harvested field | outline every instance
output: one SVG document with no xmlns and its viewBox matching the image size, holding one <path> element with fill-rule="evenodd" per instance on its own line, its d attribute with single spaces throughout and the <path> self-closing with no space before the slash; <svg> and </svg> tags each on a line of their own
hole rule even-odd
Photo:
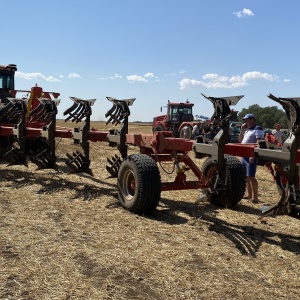
<svg viewBox="0 0 300 300">
<path fill-rule="evenodd" d="M 69 299 L 118 299 L 268 299 L 300 299 L 300 221 L 287 216 L 281 216 L 259 219 L 259 208 L 265 203 L 276 204 L 279 198 L 275 185 L 266 168 L 258 166 L 260 204 L 254 204 L 243 199 L 233 210 L 217 207 L 207 203 L 195 203 L 201 191 L 197 190 L 162 192 L 160 205 L 152 216 L 142 216 L 131 214 L 118 205 L 116 185 L 116 179 L 106 179 L 109 175 L 105 170 L 106 158 L 118 152 L 101 143 L 91 145 L 91 167 L 95 176 L 68 174 L 64 163 L 66 152 L 72 152 L 74 147 L 71 140 L 57 140 L 58 171 L 44 170 L 35 171 L 35 165 L 23 166 L 8 166 L 2 161 L 0 165 L 0 299 L 54 300 Z M 130 132 L 151 132 L 151 125 L 130 125 Z M 92 122 L 94 128 L 103 129 L 104 123 Z M 139 152 L 134 147 L 130 147 L 130 153 Z M 162 179 L 170 176 L 161 171 Z M 200 167 L 203 160 L 195 160 Z M 169 164 L 165 168 L 173 169 Z"/>
</svg>

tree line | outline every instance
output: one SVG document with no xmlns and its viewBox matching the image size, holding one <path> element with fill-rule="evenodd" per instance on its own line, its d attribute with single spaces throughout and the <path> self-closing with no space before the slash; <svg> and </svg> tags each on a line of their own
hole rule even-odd
<svg viewBox="0 0 300 300">
<path fill-rule="evenodd" d="M 280 109 L 276 106 L 261 107 L 257 104 L 255 104 L 243 109 L 239 112 L 238 117 L 239 121 L 242 122 L 242 118 L 247 114 L 250 113 L 254 115 L 256 120 L 256 123 L 260 125 L 264 128 L 275 128 L 275 124 L 280 123 L 282 127 L 283 128 L 287 128 L 287 118 L 285 112 L 281 109 Z"/>
</svg>

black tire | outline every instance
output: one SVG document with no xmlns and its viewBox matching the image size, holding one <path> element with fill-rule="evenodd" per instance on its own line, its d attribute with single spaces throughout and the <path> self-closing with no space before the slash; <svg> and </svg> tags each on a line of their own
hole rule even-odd
<svg viewBox="0 0 300 300">
<path fill-rule="evenodd" d="M 285 183 L 283 181 L 282 175 L 281 171 L 276 171 L 275 176 L 275 180 L 278 192 L 280 196 L 282 196 L 283 192 L 285 189 Z"/>
<path fill-rule="evenodd" d="M 165 130 L 163 126 L 161 125 L 157 125 L 154 130 L 155 131 L 164 131 Z"/>
<path fill-rule="evenodd" d="M 245 192 L 246 186 L 246 180 L 245 171 L 239 159 L 233 156 L 225 155 L 226 161 L 226 177 L 227 183 L 223 182 L 216 184 L 218 174 L 215 161 L 213 161 L 211 157 L 207 158 L 202 167 L 202 173 L 207 179 L 209 183 L 210 188 L 206 192 L 210 197 L 211 203 L 228 207 L 232 207 L 236 205 L 242 198 Z"/>
<path fill-rule="evenodd" d="M 12 149 L 13 142 L 14 142 L 12 137 L 8 136 L 0 136 L 0 157 L 10 150 Z"/>
<path fill-rule="evenodd" d="M 118 189 L 118 198 L 122 206 L 129 211 L 138 214 L 151 214 L 156 208 L 160 200 L 161 186 L 161 180 L 159 170 L 154 160 L 150 157 L 144 154 L 133 154 L 126 158 L 121 165 L 118 174 L 118 181 L 117 185 Z"/>
</svg>

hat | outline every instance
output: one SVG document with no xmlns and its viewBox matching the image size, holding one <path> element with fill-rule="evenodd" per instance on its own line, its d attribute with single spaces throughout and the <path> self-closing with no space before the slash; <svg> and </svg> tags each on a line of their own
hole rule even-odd
<svg viewBox="0 0 300 300">
<path fill-rule="evenodd" d="M 275 127 L 281 127 L 281 124 L 276 124 Z"/>
<path fill-rule="evenodd" d="M 245 120 L 243 119 L 254 118 L 255 119 L 254 115 L 249 113 L 250 114 L 247 114 L 241 119 Z"/>
</svg>

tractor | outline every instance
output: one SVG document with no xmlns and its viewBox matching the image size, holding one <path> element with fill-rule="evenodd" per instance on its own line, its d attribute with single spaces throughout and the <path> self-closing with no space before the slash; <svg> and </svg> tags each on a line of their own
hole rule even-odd
<svg viewBox="0 0 300 300">
<path fill-rule="evenodd" d="M 8 101 L 6 97 L 10 97 L 11 96 L 9 92 L 9 90 L 14 90 L 14 75 L 16 70 L 17 72 L 17 66 L 13 64 L 10 64 L 7 66 L 0 65 L 0 103 L 7 103 Z"/>
<path fill-rule="evenodd" d="M 192 130 L 192 127 L 197 123 L 194 120 L 193 112 L 193 108 L 194 104 L 189 102 L 188 100 L 184 103 L 172 102 L 168 100 L 167 106 L 167 114 L 154 117 L 153 122 L 152 128 L 153 132 L 158 131 L 171 131 L 175 137 L 180 137 L 180 132 L 182 128 L 186 125 L 190 126 Z M 161 109 L 162 112 L 162 106 Z"/>
<path fill-rule="evenodd" d="M 15 90 L 14 77 L 18 67 L 14 64 L 10 64 L 6 66 L 0 64 L 0 122 L 1 126 L 0 135 L 0 156 L 11 164 L 23 164 L 27 165 L 25 156 L 29 156 L 32 162 L 37 153 L 43 152 L 43 157 L 54 166 L 55 154 L 49 150 L 49 145 L 54 149 L 54 141 L 53 139 L 47 144 L 46 139 L 40 132 L 42 128 L 47 130 L 56 128 L 55 116 L 57 112 L 57 106 L 61 100 L 58 99 L 59 93 L 50 92 L 46 92 L 40 87 L 36 86 L 31 88 L 31 90 Z M 36 135 L 32 132 L 36 129 Z"/>
<path fill-rule="evenodd" d="M 167 114 L 154 117 L 153 119 L 152 130 L 153 132 L 158 131 L 171 131 L 176 138 L 183 137 L 181 133 L 182 129 L 187 125 L 190 129 L 190 135 L 187 139 L 192 139 L 192 130 L 195 124 L 201 121 L 206 123 L 210 128 L 213 124 L 211 119 L 203 116 L 197 116 L 194 119 L 193 112 L 193 106 L 195 105 L 187 100 L 185 103 L 172 102 L 168 101 L 166 108 L 167 108 Z M 230 126 L 230 134 L 229 141 L 236 142 L 234 134 L 237 132 L 233 128 L 238 120 L 237 117 L 238 111 L 231 109 L 230 113 L 231 117 Z M 217 128 L 212 128 L 213 132 Z M 162 112 L 162 107 L 160 109 Z M 233 136 L 230 135 L 233 134 Z"/>
</svg>

